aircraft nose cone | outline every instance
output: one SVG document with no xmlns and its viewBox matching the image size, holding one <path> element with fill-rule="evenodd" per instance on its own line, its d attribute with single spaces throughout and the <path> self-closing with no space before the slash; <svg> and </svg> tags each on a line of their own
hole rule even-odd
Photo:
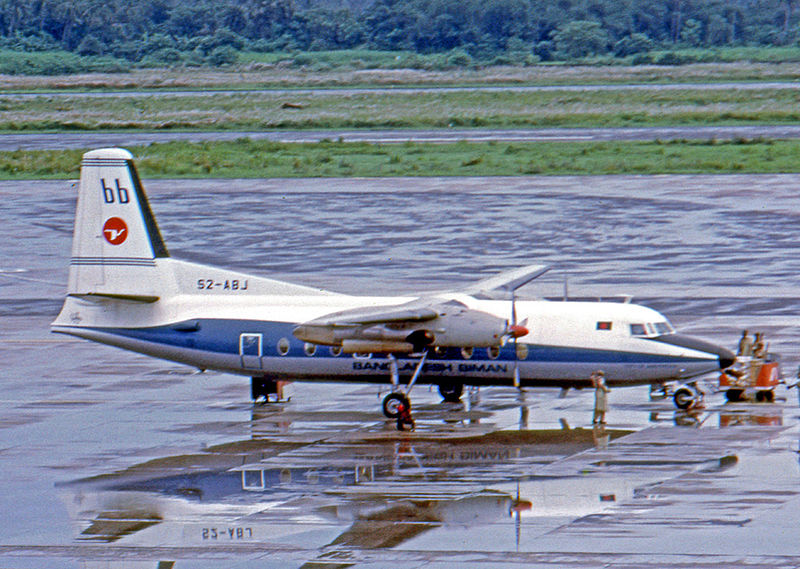
<svg viewBox="0 0 800 569">
<path fill-rule="evenodd" d="M 665 336 L 659 337 L 658 341 L 710 354 L 716 355 L 719 362 L 719 368 L 722 370 L 729 368 L 735 363 L 736 356 L 732 351 L 707 341 L 692 337 L 678 334 L 671 334 Z"/>
<path fill-rule="evenodd" d="M 720 348 L 718 354 L 719 355 L 720 369 L 724 370 L 732 366 L 735 362 L 736 357 L 734 353 L 729 350 L 723 349 L 725 348 Z"/>
<path fill-rule="evenodd" d="M 518 324 L 513 325 L 509 325 L 507 329 L 508 335 L 514 338 L 520 338 L 527 335 L 529 331 L 526 327 Z"/>
</svg>

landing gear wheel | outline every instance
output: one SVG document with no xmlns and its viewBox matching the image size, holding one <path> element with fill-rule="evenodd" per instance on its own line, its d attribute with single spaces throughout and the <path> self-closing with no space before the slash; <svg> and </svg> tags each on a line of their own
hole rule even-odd
<svg viewBox="0 0 800 569">
<path fill-rule="evenodd" d="M 463 383 L 447 383 L 442 383 L 438 385 L 438 391 L 444 401 L 454 403 L 459 402 L 463 393 Z"/>
<path fill-rule="evenodd" d="M 727 401 L 732 402 L 737 402 L 742 401 L 744 393 L 744 389 L 731 388 L 726 391 L 725 394 Z"/>
<path fill-rule="evenodd" d="M 673 396 L 674 402 L 679 409 L 686 410 L 692 407 L 696 403 L 697 397 L 693 391 L 687 388 L 683 387 L 677 390 L 676 390 Z"/>
<path fill-rule="evenodd" d="M 382 405 L 383 412 L 386 417 L 393 419 L 397 418 L 398 415 L 397 406 L 402 403 L 408 409 L 410 409 L 410 402 L 408 398 L 405 394 L 397 392 L 388 394 L 383 400 Z"/>
<path fill-rule="evenodd" d="M 756 400 L 759 402 L 768 402 L 770 403 L 774 401 L 774 395 L 773 391 L 767 390 L 763 390 L 756 393 Z"/>
<path fill-rule="evenodd" d="M 263 403 L 269 402 L 269 395 L 278 394 L 278 383 L 273 379 L 265 377 L 255 376 L 251 378 L 251 397 L 254 402 L 256 402 L 263 397 Z"/>
</svg>

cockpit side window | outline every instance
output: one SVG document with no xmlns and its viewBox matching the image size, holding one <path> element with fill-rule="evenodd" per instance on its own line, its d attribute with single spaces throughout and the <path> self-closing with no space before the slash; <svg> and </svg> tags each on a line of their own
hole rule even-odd
<svg viewBox="0 0 800 569">
<path fill-rule="evenodd" d="M 646 336 L 647 332 L 646 328 L 644 324 L 630 324 L 630 331 L 632 336 Z"/>
</svg>

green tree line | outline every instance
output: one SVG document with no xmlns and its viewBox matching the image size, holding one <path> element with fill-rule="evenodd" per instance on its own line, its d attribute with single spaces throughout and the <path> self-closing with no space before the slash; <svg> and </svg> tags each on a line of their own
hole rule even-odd
<svg viewBox="0 0 800 569">
<path fill-rule="evenodd" d="M 192 2 L 165 0 L 0 0 L 0 47 L 25 52 L 63 50 L 79 55 L 110 56 L 131 62 L 151 61 L 165 64 L 187 62 L 222 64 L 235 62 L 242 50 L 266 52 L 354 49 L 403 50 L 425 54 L 458 51 L 465 59 L 494 57 L 500 54 L 526 54 L 539 60 L 568 60 L 596 55 L 633 56 L 654 50 L 683 47 L 752 46 L 794 45 L 799 37 L 800 0 L 527 0 L 196 0 Z"/>
</svg>

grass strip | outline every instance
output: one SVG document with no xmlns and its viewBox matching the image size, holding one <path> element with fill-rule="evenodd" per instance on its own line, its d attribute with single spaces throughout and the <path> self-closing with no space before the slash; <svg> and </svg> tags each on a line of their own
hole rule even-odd
<svg viewBox="0 0 800 569">
<path fill-rule="evenodd" d="M 379 144 L 324 141 L 309 144 L 273 142 L 243 138 L 235 141 L 198 143 L 174 142 L 128 147 L 136 157 L 140 174 L 145 178 L 242 178 L 463 176 L 583 175 L 741 173 L 781 173 L 800 172 L 800 141 L 786 140 L 739 139 L 730 141 L 610 142 L 540 143 L 460 142 L 449 144 L 406 143 L 400 144 Z M 0 152 L 0 179 L 73 179 L 78 177 L 81 155 L 86 150 L 37 151 L 19 150 Z"/>
<path fill-rule="evenodd" d="M 284 54 L 242 54 L 241 65 L 213 68 L 180 67 L 133 69 L 126 73 L 115 72 L 50 75 L 0 75 L 0 92 L 21 91 L 38 92 L 43 91 L 194 90 L 289 88 L 404 86 L 545 85 L 565 85 L 695 83 L 713 83 L 737 81 L 797 81 L 800 75 L 800 46 L 784 48 L 736 48 L 716 50 L 680 50 L 673 52 L 683 60 L 707 61 L 710 52 L 717 62 L 680 65 L 626 65 L 612 58 L 595 57 L 578 64 L 552 63 L 522 67 L 503 65 L 449 68 L 445 70 L 410 68 L 408 58 L 418 58 L 416 54 L 391 52 L 392 63 L 386 58 L 387 52 L 315 52 Z M 24 59 L 22 66 L 27 73 L 41 68 L 30 61 L 32 53 L 16 54 Z M 314 61 L 308 65 L 298 64 L 309 55 Z M 11 58 L 11 53 L 0 51 L 0 58 Z M 653 53 L 655 60 L 661 59 L 664 53 Z"/>
<path fill-rule="evenodd" d="M 99 97 L 76 95 L 0 98 L 0 131 L 13 132 L 127 130 L 205 130 L 254 131 L 280 129 L 402 128 L 482 127 L 487 128 L 582 127 L 644 127 L 651 126 L 800 124 L 799 94 L 796 89 L 749 88 L 683 88 L 575 90 L 561 89 L 541 91 L 519 90 L 484 91 L 478 90 L 397 91 L 367 92 L 351 91 L 219 93 L 212 96 L 189 94 L 180 95 Z"/>
</svg>

